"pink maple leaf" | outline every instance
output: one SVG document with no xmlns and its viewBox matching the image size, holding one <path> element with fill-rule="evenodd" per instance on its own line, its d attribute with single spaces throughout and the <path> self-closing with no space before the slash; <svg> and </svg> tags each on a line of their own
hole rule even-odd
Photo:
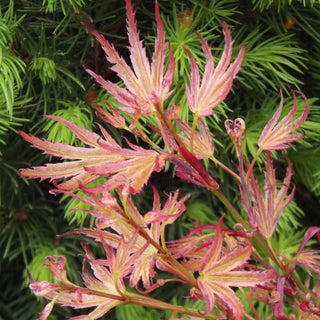
<svg viewBox="0 0 320 320">
<path fill-rule="evenodd" d="M 52 302 L 48 303 L 40 314 L 41 314 L 41 317 L 36 320 L 46 320 L 51 313 L 53 308 L 54 304 L 55 303 Z"/>
<path fill-rule="evenodd" d="M 105 121 L 111 124 L 113 127 L 118 128 L 125 128 L 126 124 L 125 119 L 119 112 L 119 111 L 114 108 L 108 103 L 106 102 L 107 105 L 111 112 L 112 113 L 109 112 L 97 105 L 96 108 L 99 112 L 97 112 L 97 115 Z"/>
<path fill-rule="evenodd" d="M 153 150 L 147 150 L 129 143 L 131 149 L 125 148 L 121 148 L 112 137 L 108 134 L 106 130 L 100 127 L 103 134 L 103 138 L 97 134 L 78 126 L 71 122 L 62 118 L 53 116 L 48 116 L 62 123 L 74 133 L 77 137 L 92 148 L 68 146 L 57 142 L 53 143 L 22 132 L 20 132 L 21 136 L 35 147 L 44 151 L 45 153 L 60 157 L 69 161 L 61 163 L 47 164 L 45 166 L 23 169 L 20 170 L 20 174 L 25 177 L 35 179 L 35 178 L 55 180 L 61 178 L 71 178 L 58 185 L 59 188 L 69 190 L 76 188 L 81 184 L 85 184 L 96 179 L 100 176 L 110 177 L 108 184 L 109 190 L 114 189 L 123 184 L 127 184 L 133 194 L 140 191 L 149 178 L 153 171 L 161 171 L 164 166 L 165 155 L 161 155 L 157 152 Z"/>
<path fill-rule="evenodd" d="M 144 215 L 144 221 L 149 224 L 157 223 L 172 224 L 186 209 L 185 201 L 188 199 L 190 195 L 184 196 L 182 199 L 178 200 L 179 192 L 178 189 L 174 194 L 170 194 L 162 209 L 160 205 L 153 208 L 153 210 L 149 212 Z"/>
<path fill-rule="evenodd" d="M 234 319 L 239 320 L 243 319 L 244 312 L 242 304 L 231 287 L 251 287 L 272 281 L 275 277 L 277 273 L 273 269 L 261 271 L 244 270 L 251 255 L 252 251 L 252 245 L 250 243 L 244 247 L 235 248 L 226 253 L 223 246 L 224 236 L 222 228 L 222 223 L 223 217 L 221 217 L 217 225 L 216 230 L 215 237 L 211 245 L 204 256 L 199 271 L 199 275 L 197 282 L 202 296 L 206 304 L 206 313 L 210 313 L 215 306 L 215 296 L 218 296 L 227 306 L 231 312 Z"/>
<path fill-rule="evenodd" d="M 184 135 L 179 134 L 179 138 L 185 148 L 186 148 L 198 159 L 203 159 L 210 158 L 214 153 L 214 147 L 211 135 L 207 127 L 201 119 L 198 120 L 199 128 L 199 132 L 193 132 L 192 128 L 187 123 L 182 121 L 176 118 L 175 121 L 182 131 Z"/>
<path fill-rule="evenodd" d="M 294 272 L 293 271 L 298 263 L 304 267 L 310 274 L 310 270 L 311 270 L 319 275 L 320 275 L 320 250 L 308 250 L 304 251 L 304 249 L 307 243 L 310 239 L 312 237 L 317 234 L 318 240 L 319 245 L 320 243 L 320 228 L 318 227 L 313 226 L 307 229 L 296 255 L 293 259 L 290 260 L 288 264 L 291 264 L 290 268 L 290 272 Z"/>
<path fill-rule="evenodd" d="M 74 284 L 67 279 L 67 272 L 65 268 L 65 257 L 61 256 L 57 256 L 47 257 L 45 265 L 50 269 L 58 283 L 49 283 L 45 281 L 35 281 L 29 273 L 30 287 L 35 295 L 44 297 L 53 301 L 45 307 L 39 320 L 46 320 L 50 314 L 54 303 L 75 308 L 96 308 L 87 315 L 71 318 L 72 319 L 97 319 L 101 317 L 111 309 L 118 305 L 127 303 L 130 299 L 140 301 L 148 298 L 127 291 L 123 279 L 130 276 L 130 285 L 132 281 L 132 276 L 138 275 L 137 282 L 140 277 L 149 276 L 147 271 L 152 265 L 144 261 L 149 256 L 144 253 L 151 247 L 147 241 L 141 242 L 141 238 L 137 229 L 128 241 L 121 237 L 115 249 L 105 241 L 103 231 L 99 230 L 101 242 L 106 254 L 106 258 L 96 258 L 90 248 L 88 244 L 81 242 L 82 246 L 85 252 L 82 256 L 85 260 L 82 272 L 82 276 L 85 288 Z M 90 269 L 86 268 L 86 264 L 90 264 Z M 144 276 L 140 275 L 143 271 Z"/>
<path fill-rule="evenodd" d="M 278 191 L 278 186 L 279 184 L 276 179 L 275 171 L 271 157 L 270 152 L 266 152 L 266 159 L 265 166 L 266 166 L 264 187 L 262 191 L 261 191 L 257 180 L 256 180 L 251 172 L 248 183 L 245 180 L 243 169 L 240 168 L 241 182 L 240 188 L 243 206 L 249 217 L 251 226 L 254 228 L 258 227 L 260 234 L 266 239 L 270 239 L 276 228 L 279 220 L 283 211 L 293 199 L 295 191 L 295 186 L 294 184 L 291 193 L 287 194 L 291 183 L 292 171 L 292 164 L 288 158 L 288 165 L 285 177 L 280 189 Z"/>
<path fill-rule="evenodd" d="M 223 53 L 218 65 L 214 69 L 214 60 L 210 49 L 207 43 L 200 34 L 199 36 L 206 61 L 205 68 L 201 84 L 200 81 L 199 69 L 192 54 L 187 50 L 191 63 L 191 69 L 190 88 L 186 85 L 186 92 L 188 104 L 191 111 L 199 117 L 209 116 L 214 113 L 213 109 L 225 99 L 231 88 L 233 81 L 240 69 L 240 66 L 243 60 L 245 52 L 245 47 L 242 46 L 237 57 L 233 63 L 229 66 L 232 54 L 232 42 L 229 28 L 225 22 L 222 23 L 225 39 L 225 45 Z"/>
<path fill-rule="evenodd" d="M 136 110 L 143 115 L 147 115 L 155 113 L 160 108 L 162 108 L 164 101 L 171 95 L 170 88 L 173 80 L 175 61 L 169 45 L 169 65 L 165 73 L 165 51 L 166 47 L 164 26 L 161 19 L 157 2 L 155 8 L 157 27 L 157 37 L 155 41 L 155 48 L 151 64 L 146 55 L 146 51 L 139 37 L 135 20 L 135 15 L 131 0 L 126 0 L 127 16 L 127 27 L 128 33 L 130 57 L 132 70 L 122 57 L 121 58 L 115 49 L 105 38 L 96 31 L 88 27 L 92 33 L 100 43 L 106 55 L 107 60 L 113 64 L 112 68 L 122 80 L 127 88 L 122 88 L 114 83 L 105 80 L 91 70 L 87 70 L 90 75 L 92 75 L 101 86 L 114 96 L 117 101 L 127 106 L 126 112 L 132 113 Z"/>
<path fill-rule="evenodd" d="M 320 275 L 320 250 L 308 250 L 297 254 L 295 260 L 299 263 L 303 266 L 304 266 L 307 271 L 311 270 Z"/>
<path fill-rule="evenodd" d="M 97 307 L 85 317 L 91 319 L 97 319 L 116 306 L 124 303 L 123 298 L 119 292 L 120 289 L 124 291 L 124 287 L 116 286 L 114 276 L 104 267 L 93 264 L 92 267 L 95 272 L 95 277 L 89 273 L 85 268 L 83 271 L 83 278 L 86 284 L 86 288 L 78 286 L 72 283 L 64 277 L 64 282 L 61 284 L 54 284 L 43 281 L 36 281 L 29 276 L 31 289 L 35 295 L 44 297 L 53 301 L 47 304 L 38 320 L 46 320 L 51 313 L 54 303 L 57 303 L 66 306 L 72 307 L 76 309 L 82 308 Z M 64 267 L 65 258 L 62 256 L 56 256 L 47 258 L 48 262 L 46 264 L 55 275 L 55 277 L 59 277 L 56 273 L 57 270 L 61 270 L 62 274 L 66 275 L 65 265 Z M 82 318 L 76 317 L 70 319 L 80 319 Z"/>
<path fill-rule="evenodd" d="M 103 186 L 89 188 L 82 186 L 79 187 L 86 195 L 80 196 L 74 193 L 64 190 L 58 189 L 52 191 L 55 193 L 61 193 L 73 197 L 90 206 L 93 210 L 87 210 L 87 212 L 96 218 L 96 223 L 97 229 L 90 229 L 84 228 L 67 232 L 63 236 L 71 234 L 82 234 L 117 250 L 120 239 L 127 242 L 131 242 L 132 237 L 138 232 L 135 242 L 130 245 L 131 254 L 134 254 L 139 251 L 143 250 L 136 259 L 130 275 L 128 275 L 130 286 L 134 287 L 139 285 L 140 279 L 144 288 L 149 290 L 152 286 L 152 279 L 155 274 L 154 268 L 160 245 L 160 237 L 162 226 L 173 223 L 186 209 L 185 203 L 189 196 L 184 196 L 180 200 L 178 191 L 168 195 L 167 201 L 161 207 L 160 196 L 154 187 L 154 201 L 152 210 L 143 215 L 139 211 L 133 201 L 131 196 L 126 193 L 126 190 L 117 190 L 117 198 L 112 194 Z M 158 256 L 157 261 L 162 260 Z M 103 194 L 98 197 L 98 193 Z"/>
<path fill-rule="evenodd" d="M 302 114 L 294 120 L 293 119 L 295 114 L 297 110 L 297 100 L 294 92 L 292 91 L 294 102 L 293 106 L 289 113 L 285 116 L 278 122 L 279 117 L 280 117 L 283 105 L 283 96 L 281 91 L 281 100 L 279 108 L 277 110 L 264 128 L 258 141 L 259 149 L 266 150 L 278 150 L 290 148 L 288 143 L 302 139 L 304 137 L 304 133 L 298 134 L 290 134 L 295 130 L 300 127 L 302 123 L 306 120 L 308 113 L 309 109 L 309 105 L 307 99 L 303 93 L 297 92 L 303 97 L 305 104 L 305 108 Z"/>
<path fill-rule="evenodd" d="M 136 258 L 130 274 L 130 286 L 137 286 L 141 279 L 145 288 L 151 287 L 151 280 L 154 275 L 155 256 L 159 250 L 151 245 L 147 239 L 141 235 L 137 235 L 137 232 L 144 232 L 144 234 L 158 244 L 160 235 L 160 224 L 153 223 L 149 229 L 148 223 L 144 221 L 144 217 L 140 213 L 130 197 L 124 196 L 118 192 L 119 197 L 125 208 L 121 208 L 114 196 L 108 192 L 103 186 L 94 188 L 84 188 L 82 185 L 81 189 L 87 194 L 87 197 L 79 196 L 75 194 L 64 190 L 58 189 L 53 191 L 68 195 L 77 199 L 91 206 L 93 210 L 88 211 L 96 220 L 97 229 L 88 229 L 84 228 L 67 232 L 61 236 L 72 234 L 83 234 L 88 237 L 94 238 L 96 242 L 100 242 L 104 245 L 105 251 L 112 250 L 107 248 L 113 248 L 119 250 L 119 255 L 123 255 L 119 249 L 119 244 L 121 241 L 132 244 L 128 245 L 131 254 L 135 254 L 136 252 L 140 252 L 138 257 Z M 101 198 L 96 195 L 96 192 L 103 190 L 103 195 Z M 100 228 L 104 229 L 108 228 L 114 232 L 109 232 Z M 123 252 L 126 250 L 121 246 Z M 135 241 L 131 240 L 135 237 Z"/>
</svg>

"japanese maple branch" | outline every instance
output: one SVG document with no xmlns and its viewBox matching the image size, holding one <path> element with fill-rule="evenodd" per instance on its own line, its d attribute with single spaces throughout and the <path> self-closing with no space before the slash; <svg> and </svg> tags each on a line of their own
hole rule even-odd
<svg viewBox="0 0 320 320">
<path fill-rule="evenodd" d="M 189 271 L 180 263 L 172 256 L 170 252 L 166 250 L 166 248 L 158 244 L 155 240 L 151 238 L 144 228 L 131 219 L 129 219 L 130 223 L 139 233 L 143 238 L 154 247 L 169 260 L 172 265 L 178 270 L 181 275 L 182 273 L 185 279 L 184 280 L 192 287 L 197 287 L 197 282 L 195 278 L 191 272 Z"/>
<path fill-rule="evenodd" d="M 89 289 L 73 285 L 75 286 L 62 291 L 59 295 L 66 293 L 73 293 L 81 289 L 81 293 L 90 295 L 99 296 L 108 299 L 122 301 L 126 304 L 132 304 L 139 305 L 147 307 L 156 308 L 162 310 L 168 310 L 176 313 L 185 314 L 196 317 L 200 318 L 213 320 L 216 319 L 216 316 L 210 315 L 203 315 L 200 310 L 193 309 L 171 304 L 154 299 L 147 296 L 139 295 L 141 294 L 123 292 L 120 296 L 117 295 L 99 291 L 93 289 Z"/>
<path fill-rule="evenodd" d="M 171 311 L 175 313 L 186 314 L 190 316 L 196 317 L 204 319 L 213 320 L 217 318 L 215 315 L 204 315 L 201 311 L 176 305 L 169 304 L 158 300 L 153 299 L 149 297 L 143 296 L 138 294 L 130 293 L 130 296 L 127 296 L 126 303 L 131 304 L 135 304 L 158 309 Z"/>
</svg>

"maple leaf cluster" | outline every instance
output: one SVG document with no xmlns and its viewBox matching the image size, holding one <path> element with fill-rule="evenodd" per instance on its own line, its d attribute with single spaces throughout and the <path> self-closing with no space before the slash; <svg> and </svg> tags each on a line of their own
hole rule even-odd
<svg viewBox="0 0 320 320">
<path fill-rule="evenodd" d="M 318 250 L 304 250 L 306 244 L 312 236 L 317 235 L 320 242 L 320 229 L 315 227 L 308 230 L 295 257 L 289 260 L 275 253 L 270 241 L 283 211 L 294 197 L 295 187 L 292 183 L 292 165 L 289 159 L 284 182 L 279 185 L 270 151 L 290 148 L 288 144 L 303 138 L 303 134 L 292 134 L 306 119 L 308 112 L 308 101 L 301 92 L 305 105 L 303 113 L 294 120 L 298 100 L 293 92 L 294 104 L 290 112 L 279 121 L 283 103 L 281 94 L 281 105 L 264 128 L 258 141 L 258 152 L 251 162 L 243 155 L 242 144 L 245 138 L 245 123 L 244 119 L 227 120 L 225 126 L 236 151 L 239 162 L 237 173 L 216 161 L 212 136 L 203 119 L 214 113 L 214 108 L 226 98 L 238 73 L 245 54 L 245 46 L 241 47 L 236 59 L 231 63 L 232 43 L 230 31 L 226 23 L 222 23 L 225 41 L 224 51 L 216 67 L 209 44 L 199 35 L 206 62 L 202 78 L 197 63 L 189 50 L 191 71 L 190 82 L 185 88 L 188 107 L 193 116 L 193 124 L 179 119 L 180 104 L 168 106 L 167 101 L 174 89 L 174 77 L 175 59 L 167 42 L 157 2 L 155 8 L 157 31 L 154 53 L 150 62 L 140 38 L 131 1 L 126 0 L 130 66 L 118 53 L 111 43 L 96 31 L 87 27 L 101 45 L 112 68 L 124 85 L 116 84 L 87 69 L 90 75 L 118 101 L 119 107 L 96 107 L 98 115 L 105 121 L 134 135 L 150 147 L 142 147 L 123 138 L 125 147 L 120 146 L 106 130 L 99 124 L 100 134 L 87 130 L 59 117 L 48 116 L 68 127 L 86 147 L 77 147 L 40 139 L 23 131 L 19 134 L 36 148 L 66 161 L 37 167 L 21 169 L 21 176 L 29 178 L 51 179 L 55 186 L 51 193 L 61 193 L 79 200 L 91 207 L 88 211 L 95 219 L 95 227 L 72 230 L 60 236 L 80 234 L 101 244 L 105 255 L 96 257 L 86 242 L 81 242 L 84 251 L 82 272 L 83 286 L 76 285 L 68 280 L 64 256 L 47 257 L 44 264 L 51 270 L 56 283 L 38 281 L 29 276 L 33 292 L 50 300 L 38 320 L 47 319 L 55 303 L 75 308 L 93 308 L 92 312 L 71 319 L 98 319 L 115 307 L 122 304 L 134 304 L 172 311 L 172 318 L 179 313 L 191 319 L 242 319 L 248 316 L 239 297 L 242 287 L 250 288 L 250 296 L 269 305 L 276 319 L 285 319 L 284 298 L 286 293 L 298 304 L 299 313 L 309 313 L 319 318 L 320 311 L 315 301 L 319 296 L 315 289 L 310 293 L 294 274 L 297 264 L 309 272 L 320 274 Z M 184 213 L 190 195 L 180 197 L 178 190 L 169 194 L 164 204 L 157 190 L 153 185 L 153 205 L 150 211 L 141 213 L 135 204 L 132 195 L 139 194 L 148 183 L 152 173 L 163 171 L 167 163 L 174 166 L 176 176 L 213 192 L 238 223 L 234 230 L 223 228 L 223 216 L 216 225 L 197 226 L 183 238 L 170 241 L 166 240 L 166 226 L 174 223 Z M 178 282 L 190 287 L 190 300 L 204 299 L 205 309 L 201 310 L 174 305 L 148 297 L 148 293 L 166 285 L 169 282 Z M 214 161 L 234 177 L 239 185 L 244 218 L 225 197 L 218 182 L 208 172 L 201 161 L 205 159 Z M 258 156 L 265 153 L 265 176 L 263 189 L 253 170 Z M 148 117 L 153 119 L 152 125 L 148 122 L 149 129 L 158 133 L 163 143 L 155 143 L 141 125 Z M 89 187 L 89 183 L 101 177 L 105 179 L 101 185 Z M 264 261 L 256 246 L 269 258 Z M 253 313 L 257 316 L 254 304 L 250 303 Z M 76 194 L 75 190 L 81 190 L 83 195 Z"/>
</svg>

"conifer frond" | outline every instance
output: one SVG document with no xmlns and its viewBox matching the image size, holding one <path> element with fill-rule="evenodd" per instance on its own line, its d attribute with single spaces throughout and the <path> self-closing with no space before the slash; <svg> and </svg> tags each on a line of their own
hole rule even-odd
<svg viewBox="0 0 320 320">
<path fill-rule="evenodd" d="M 250 1 L 254 4 L 254 8 L 259 8 L 261 11 L 270 9 L 270 7 L 276 7 L 278 11 L 292 5 L 294 1 L 290 0 L 282 0 L 278 1 L 272 0 L 252 0 Z M 316 2 L 316 0 L 307 0 L 309 1 L 303 0 L 299 0 L 298 2 L 302 4 L 304 6 L 310 6 L 312 7 Z"/>
<path fill-rule="evenodd" d="M 69 8 L 73 9 L 72 10 L 76 12 L 78 11 L 80 7 L 84 6 L 86 2 L 85 0 L 66 0 L 68 1 L 62 0 L 43 0 L 42 6 L 45 7 L 45 12 L 50 13 L 60 10 L 66 15 Z"/>
<path fill-rule="evenodd" d="M 168 15 L 163 21 L 166 32 L 166 37 L 170 43 L 171 50 L 175 58 L 175 74 L 174 79 L 175 83 L 180 80 L 183 84 L 189 80 L 190 68 L 189 57 L 185 49 L 189 50 L 192 54 L 196 62 L 201 68 L 201 72 L 203 72 L 204 61 L 203 53 L 201 49 L 201 44 L 198 38 L 194 32 L 196 30 L 201 32 L 199 29 L 201 15 L 196 10 L 192 11 L 188 8 L 180 9 L 184 11 L 178 11 L 175 5 L 173 5 L 172 20 L 170 20 Z M 217 37 L 211 29 L 211 33 L 203 31 L 203 37 L 208 41 L 214 41 Z"/>
<path fill-rule="evenodd" d="M 89 130 L 93 130 L 93 115 L 90 109 L 82 102 L 77 103 L 69 101 L 59 101 L 57 102 L 64 106 L 64 109 L 60 109 L 54 112 L 53 115 L 67 119 L 71 121 L 79 126 L 83 127 Z M 78 146 L 83 146 L 83 143 L 76 139 L 76 136 L 62 124 L 49 118 L 46 118 L 46 123 L 47 123 L 43 129 L 47 134 L 48 140 L 52 142 L 59 142 L 64 144 L 68 144 Z"/>
<path fill-rule="evenodd" d="M 302 82 L 295 74 L 301 74 L 305 66 L 304 50 L 300 48 L 295 40 L 293 35 L 287 34 L 276 35 L 265 38 L 268 29 L 261 31 L 258 27 L 249 32 L 248 26 L 244 26 L 235 34 L 237 43 L 246 44 L 246 54 L 242 65 L 243 69 L 238 80 L 246 87 L 266 93 L 269 88 L 277 91 L 280 87 L 287 93 L 288 87 L 292 88 L 294 87 L 298 89 Z"/>
<path fill-rule="evenodd" d="M 22 75 L 25 71 L 25 64 L 20 58 L 16 56 L 10 48 L 0 46 L 0 96 L 5 99 L 6 105 L 6 109 L 11 118 L 13 115 L 13 107 L 16 96 L 18 91 L 22 86 Z"/>
<path fill-rule="evenodd" d="M 289 152 L 289 156 L 292 160 L 294 164 L 296 179 L 298 181 L 305 186 L 309 190 L 313 192 L 316 197 L 320 198 L 320 172 L 318 163 L 314 160 L 320 158 L 320 148 L 318 147 L 312 149 L 308 148 L 300 148 L 295 152 Z"/>
<path fill-rule="evenodd" d="M 231 21 L 237 24 L 237 20 L 234 18 L 237 13 L 239 13 L 238 9 L 239 1 L 235 0 L 202 0 L 204 1 L 191 0 L 192 5 L 196 13 L 201 19 L 199 17 L 199 23 L 201 26 L 214 25 L 219 25 L 221 21 Z"/>
</svg>

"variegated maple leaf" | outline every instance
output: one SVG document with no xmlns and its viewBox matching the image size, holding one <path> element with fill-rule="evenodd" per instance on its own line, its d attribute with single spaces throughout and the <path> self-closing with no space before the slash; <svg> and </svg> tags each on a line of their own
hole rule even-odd
<svg viewBox="0 0 320 320">
<path fill-rule="evenodd" d="M 297 92 L 303 97 L 305 104 L 305 108 L 302 114 L 294 120 L 293 119 L 296 112 L 298 103 L 294 92 L 292 91 L 294 102 L 293 106 L 289 113 L 285 116 L 277 123 L 282 111 L 283 103 L 283 96 L 281 91 L 281 100 L 279 108 L 277 110 L 264 128 L 258 141 L 259 148 L 262 150 L 278 150 L 291 148 L 288 143 L 302 139 L 304 137 L 304 133 L 298 134 L 290 134 L 295 130 L 300 127 L 307 117 L 309 109 L 308 101 L 305 95 L 301 92 Z"/>
<path fill-rule="evenodd" d="M 93 239 L 98 242 L 102 242 L 111 247 L 117 249 L 120 238 L 128 243 L 135 235 L 136 239 L 134 243 L 130 248 L 132 254 L 144 248 L 143 252 L 136 258 L 132 273 L 128 277 L 130 286 L 135 287 L 141 282 L 146 290 L 153 286 L 152 280 L 155 274 L 154 268 L 158 251 L 160 244 L 160 238 L 161 230 L 163 225 L 172 224 L 186 209 L 185 203 L 190 196 L 185 196 L 178 200 L 179 192 L 177 191 L 169 195 L 167 201 L 161 206 L 160 197 L 156 189 L 154 187 L 154 201 L 152 210 L 143 215 L 139 211 L 135 205 L 130 195 L 126 194 L 126 190 L 117 190 L 117 198 L 113 195 L 103 186 L 91 188 L 80 186 L 80 188 L 87 196 L 81 196 L 69 191 L 58 189 L 53 191 L 73 197 L 90 206 L 91 210 L 86 211 L 96 219 L 97 229 L 92 229 L 84 228 L 67 232 L 63 236 L 71 234 L 82 234 Z M 162 258 L 157 258 L 159 262 Z"/>
<path fill-rule="evenodd" d="M 308 241 L 315 235 L 317 235 L 318 239 L 318 243 L 320 246 L 320 228 L 318 227 L 312 226 L 307 230 L 300 245 L 296 255 L 293 259 L 290 260 L 288 264 L 290 265 L 291 264 L 290 268 L 290 272 L 293 272 L 297 264 L 298 263 L 304 267 L 308 272 L 312 271 L 320 275 L 320 250 L 308 250 L 304 251 L 304 249 Z"/>
<path fill-rule="evenodd" d="M 135 20 L 135 15 L 131 0 L 126 0 L 128 37 L 130 45 L 129 47 L 132 70 L 111 44 L 101 35 L 96 31 L 88 27 L 101 45 L 106 55 L 107 60 L 113 65 L 111 69 L 116 72 L 127 88 L 123 88 L 112 82 L 104 79 L 90 70 L 87 70 L 90 75 L 119 102 L 127 106 L 125 112 L 134 113 L 137 109 L 139 114 L 145 115 L 154 114 L 157 110 L 163 106 L 163 102 L 171 95 L 170 88 L 173 80 L 175 63 L 172 52 L 169 45 L 169 61 L 167 71 L 165 71 L 165 51 L 166 47 L 164 26 L 161 19 L 157 2 L 155 8 L 157 27 L 157 37 L 155 41 L 155 48 L 151 64 L 146 55 L 146 51 L 139 37 Z"/>
<path fill-rule="evenodd" d="M 57 186 L 66 190 L 70 190 L 76 188 L 81 184 L 85 185 L 101 176 L 109 177 L 108 184 L 109 190 L 117 188 L 121 185 L 126 184 L 129 188 L 131 193 L 136 193 L 140 191 L 149 178 L 153 171 L 161 171 L 164 166 L 166 155 L 157 152 L 153 150 L 147 150 L 135 145 L 128 143 L 132 149 L 125 148 L 121 148 L 112 137 L 108 134 L 106 130 L 100 127 L 103 137 L 62 118 L 54 116 L 48 116 L 62 123 L 68 128 L 83 142 L 92 148 L 76 147 L 56 142 L 53 143 L 46 140 L 42 140 L 34 136 L 21 131 L 21 136 L 35 147 L 42 150 L 47 154 L 59 157 L 68 161 L 61 163 L 47 164 L 44 166 L 19 170 L 22 176 L 30 178 L 50 179 L 54 181 L 61 178 L 70 178 Z"/>
<path fill-rule="evenodd" d="M 77 309 L 95 307 L 88 315 L 71 318 L 69 319 L 99 319 L 111 309 L 121 304 L 126 304 L 131 299 L 131 303 L 135 303 L 134 298 L 138 301 L 143 299 L 146 301 L 148 298 L 127 291 L 123 279 L 136 272 L 137 263 L 141 258 L 145 250 L 149 247 L 149 243 L 145 242 L 143 246 L 136 250 L 136 243 L 140 235 L 136 231 L 131 238 L 126 242 L 122 237 L 117 245 L 116 250 L 105 242 L 102 233 L 100 239 L 106 254 L 104 259 L 96 258 L 87 244 L 81 243 L 85 253 L 83 257 L 90 266 L 90 270 L 83 264 L 82 276 L 85 288 L 74 284 L 67 279 L 67 272 L 65 268 L 66 260 L 64 256 L 48 256 L 44 265 L 49 268 L 54 278 L 59 283 L 49 283 L 46 281 L 35 281 L 29 274 L 30 282 L 30 287 L 35 295 L 44 297 L 53 301 L 45 307 L 41 317 L 37 320 L 45 320 L 50 314 L 54 303 L 58 303 L 64 306 L 68 306 Z"/>
<path fill-rule="evenodd" d="M 276 229 L 279 220 L 283 211 L 293 199 L 295 191 L 295 185 L 293 185 L 292 191 L 287 195 L 291 183 L 292 171 L 292 164 L 288 158 L 288 165 L 285 177 L 280 189 L 278 191 L 278 183 L 276 178 L 275 171 L 271 157 L 270 152 L 266 152 L 266 159 L 265 166 L 266 166 L 264 187 L 261 192 L 258 181 L 254 178 L 252 170 L 247 183 L 242 167 L 240 166 L 241 183 L 240 188 L 243 207 L 246 211 L 249 217 L 250 224 L 253 228 L 257 228 L 262 236 L 266 239 L 270 239 Z"/>
<path fill-rule="evenodd" d="M 46 305 L 38 320 L 46 320 L 49 316 L 55 303 L 75 308 L 74 309 L 96 307 L 88 315 L 70 318 L 74 320 L 83 319 L 97 319 L 118 305 L 125 303 L 123 296 L 121 295 L 121 291 L 125 292 L 125 288 L 121 282 L 117 282 L 112 271 L 94 262 L 92 253 L 87 249 L 86 256 L 95 274 L 91 275 L 85 267 L 82 274 L 86 287 L 80 287 L 70 282 L 67 278 L 67 273 L 65 267 L 65 257 L 61 256 L 53 256 L 47 257 L 45 265 L 49 268 L 54 278 L 58 283 L 50 283 L 46 281 L 36 281 L 29 275 L 31 289 L 35 295 L 44 297 L 52 301 Z"/>
<path fill-rule="evenodd" d="M 251 256 L 252 250 L 251 242 L 244 247 L 235 248 L 226 253 L 223 245 L 224 239 L 222 224 L 223 217 L 221 217 L 217 225 L 214 239 L 211 244 L 202 260 L 202 263 L 199 269 L 199 275 L 197 282 L 199 288 L 202 296 L 206 304 L 206 313 L 211 312 L 215 306 L 215 296 L 218 296 L 228 307 L 234 319 L 239 320 L 243 319 L 244 311 L 242 303 L 231 287 L 251 287 L 272 281 L 275 277 L 277 273 L 273 269 L 262 271 L 245 270 L 245 267 L 248 268 L 247 262 Z"/>
<path fill-rule="evenodd" d="M 179 134 L 179 138 L 183 145 L 198 159 L 206 159 L 211 157 L 214 153 L 214 147 L 211 135 L 207 127 L 201 119 L 198 120 L 199 129 L 199 133 L 197 132 L 193 132 L 192 128 L 185 122 L 175 118 L 175 121 L 182 131 L 185 136 Z"/>
<path fill-rule="evenodd" d="M 219 62 L 215 69 L 214 64 L 214 60 L 208 44 L 201 35 L 198 35 L 202 44 L 202 48 L 205 56 L 206 62 L 203 77 L 200 85 L 200 78 L 199 69 L 194 58 L 191 53 L 187 50 L 191 63 L 190 88 L 186 85 L 186 92 L 187 100 L 190 110 L 199 117 L 209 116 L 214 113 L 213 109 L 225 99 L 231 88 L 233 81 L 240 69 L 240 66 L 243 60 L 245 52 L 245 47 L 242 46 L 237 57 L 233 63 L 229 66 L 232 54 L 232 42 L 229 28 L 225 22 L 222 22 L 222 25 L 225 38 L 225 44 L 223 53 Z"/>
</svg>

